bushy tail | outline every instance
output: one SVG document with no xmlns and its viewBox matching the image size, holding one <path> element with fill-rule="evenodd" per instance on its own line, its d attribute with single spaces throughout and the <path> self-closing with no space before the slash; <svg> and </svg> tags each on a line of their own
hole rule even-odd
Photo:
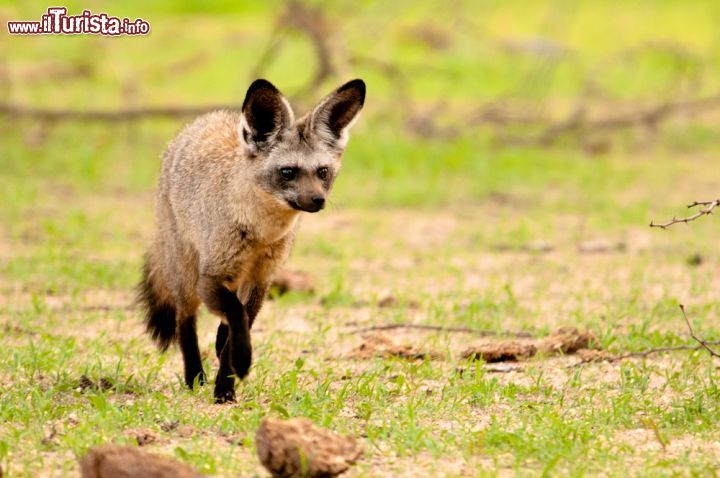
<svg viewBox="0 0 720 478">
<path fill-rule="evenodd" d="M 137 303 L 145 310 L 145 317 L 146 329 L 161 351 L 165 351 L 176 339 L 176 307 L 158 292 L 164 288 L 159 282 L 152 263 L 152 258 L 149 253 L 145 258 L 142 274 L 142 280 L 137 286 Z"/>
</svg>

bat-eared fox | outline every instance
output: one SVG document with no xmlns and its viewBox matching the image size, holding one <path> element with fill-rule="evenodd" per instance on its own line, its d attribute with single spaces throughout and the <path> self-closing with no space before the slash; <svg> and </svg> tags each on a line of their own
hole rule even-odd
<svg viewBox="0 0 720 478">
<path fill-rule="evenodd" d="M 196 314 L 201 303 L 221 319 L 214 347 L 220 363 L 213 394 L 217 403 L 234 400 L 234 377 L 243 378 L 248 374 L 252 356 L 250 330 L 263 302 L 273 275 L 290 254 L 300 212 L 321 211 L 340 168 L 342 154 L 348 140 L 348 133 L 364 104 L 366 84 L 358 79 L 346 83 L 327 96 L 309 113 L 297 120 L 287 100 L 270 82 L 259 78 L 249 87 L 240 113 L 217 111 L 200 117 L 183 129 L 165 150 L 156 203 L 157 234 L 145 258 L 142 280 L 138 287 L 138 301 L 145 311 L 146 329 L 163 352 L 177 340 L 183 357 L 185 382 L 191 388 L 206 381 L 200 354 L 196 329 Z"/>
</svg>

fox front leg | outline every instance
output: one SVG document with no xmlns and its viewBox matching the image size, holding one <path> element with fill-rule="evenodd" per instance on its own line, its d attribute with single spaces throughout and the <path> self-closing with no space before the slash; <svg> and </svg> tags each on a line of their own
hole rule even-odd
<svg viewBox="0 0 720 478">
<path fill-rule="evenodd" d="M 215 350 L 219 350 L 219 360 L 220 364 L 216 380 L 214 392 L 215 402 L 220 403 L 234 400 L 235 396 L 234 386 L 235 382 L 234 377 L 243 378 L 248 374 L 252 360 L 252 350 L 249 331 L 249 324 L 247 312 L 234 292 L 229 290 L 220 279 L 205 276 L 201 278 L 199 290 L 201 298 L 211 312 L 221 316 L 224 322 L 217 331 L 219 335 Z M 220 349 L 220 334 L 224 332 L 223 325 L 227 327 L 227 339 Z"/>
</svg>

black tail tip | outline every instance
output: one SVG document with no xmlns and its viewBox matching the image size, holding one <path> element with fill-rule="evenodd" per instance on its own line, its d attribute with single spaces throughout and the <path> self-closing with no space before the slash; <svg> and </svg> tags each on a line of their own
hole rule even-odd
<svg viewBox="0 0 720 478">
<path fill-rule="evenodd" d="M 174 308 L 167 305 L 159 304 L 148 310 L 146 314 L 146 330 L 161 351 L 165 352 L 176 339 L 176 312 Z"/>
<path fill-rule="evenodd" d="M 141 281 L 137 287 L 137 297 L 136 301 L 145 312 L 145 318 L 146 330 L 161 351 L 166 351 L 169 347 L 176 339 L 177 332 L 176 325 L 176 311 L 175 307 L 160 300 L 160 298 L 153 287 L 152 278 L 150 277 L 148 264 L 146 263 L 143 269 L 143 276 Z"/>
</svg>

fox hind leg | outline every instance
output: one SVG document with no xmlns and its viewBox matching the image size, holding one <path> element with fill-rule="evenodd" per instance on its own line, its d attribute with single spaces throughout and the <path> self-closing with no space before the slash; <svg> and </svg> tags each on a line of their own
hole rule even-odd
<svg viewBox="0 0 720 478">
<path fill-rule="evenodd" d="M 180 320 L 178 328 L 178 339 L 182 354 L 184 363 L 184 376 L 186 384 L 191 390 L 194 386 L 196 378 L 199 385 L 204 385 L 206 379 L 202 364 L 202 361 L 199 349 L 196 325 L 196 315 L 189 315 Z"/>
</svg>

